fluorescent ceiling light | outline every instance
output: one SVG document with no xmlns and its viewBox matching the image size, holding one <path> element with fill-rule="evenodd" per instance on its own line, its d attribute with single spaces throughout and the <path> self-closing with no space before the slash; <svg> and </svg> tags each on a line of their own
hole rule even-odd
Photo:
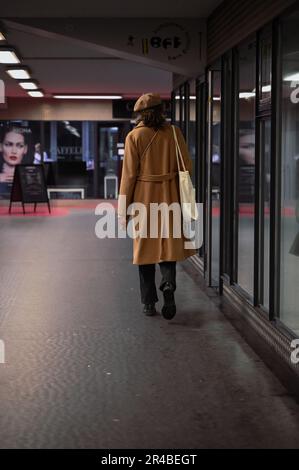
<svg viewBox="0 0 299 470">
<path fill-rule="evenodd" d="M 118 99 L 122 99 L 122 96 L 118 95 L 73 95 L 53 95 L 54 98 L 61 99 L 80 99 L 99 100 L 105 100 L 105 99 L 109 100 Z"/>
<path fill-rule="evenodd" d="M 23 89 L 28 90 L 37 90 L 38 88 L 37 84 L 35 83 L 37 82 L 30 81 L 26 81 L 24 82 L 19 82 L 19 84 Z"/>
<path fill-rule="evenodd" d="M 212 98 L 214 99 L 212 100 L 217 101 L 221 101 L 221 97 L 216 96 Z"/>
<path fill-rule="evenodd" d="M 191 100 L 196 100 L 196 96 L 194 95 L 190 95 L 189 98 Z M 180 98 L 180 96 L 178 95 L 174 97 L 176 98 L 175 99 L 179 100 Z M 182 99 L 184 100 L 185 98 L 183 95 Z"/>
<path fill-rule="evenodd" d="M 32 97 L 43 97 L 44 95 L 44 93 L 40 90 L 36 91 L 29 91 L 28 94 Z"/>
<path fill-rule="evenodd" d="M 285 76 L 283 80 L 286 81 L 299 81 L 299 72 L 298 72 L 296 73 L 295 73 L 288 75 L 286 77 Z"/>
<path fill-rule="evenodd" d="M 262 87 L 262 92 L 271 92 L 271 85 L 267 85 L 265 86 Z"/>
<path fill-rule="evenodd" d="M 239 98 L 240 98 L 243 99 L 241 98 L 247 99 L 253 97 L 255 97 L 255 92 L 240 92 L 239 94 Z"/>
<path fill-rule="evenodd" d="M 266 85 L 262 87 L 262 92 L 271 92 L 271 85 Z M 256 91 L 255 87 L 252 91 L 252 93 L 256 94 L 255 93 Z"/>
<path fill-rule="evenodd" d="M 18 68 L 14 69 L 8 69 L 7 72 L 12 78 L 17 79 L 21 79 L 19 80 L 26 79 L 30 79 L 30 76 L 27 70 L 23 68 Z"/>
<path fill-rule="evenodd" d="M 0 32 L 0 41 L 6 40 L 3 34 Z"/>
<path fill-rule="evenodd" d="M 0 49 L 0 63 L 5 64 L 16 64 L 20 63 L 20 60 L 17 56 L 14 50 L 10 48 L 4 48 L 4 47 Z"/>
</svg>

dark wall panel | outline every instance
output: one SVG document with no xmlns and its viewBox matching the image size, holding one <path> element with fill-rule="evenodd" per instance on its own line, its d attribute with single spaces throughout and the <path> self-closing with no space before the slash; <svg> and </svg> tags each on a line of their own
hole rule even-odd
<svg viewBox="0 0 299 470">
<path fill-rule="evenodd" d="M 226 51 L 237 44 L 251 34 L 273 19 L 287 8 L 293 4 L 298 3 L 298 1 L 290 0 L 224 0 L 208 19 L 207 45 L 208 49 L 208 64 L 211 64 L 214 60 L 218 58 Z"/>
</svg>

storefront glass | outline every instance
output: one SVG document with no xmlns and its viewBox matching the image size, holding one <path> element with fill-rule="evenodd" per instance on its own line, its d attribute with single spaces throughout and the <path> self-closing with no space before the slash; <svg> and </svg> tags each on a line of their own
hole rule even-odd
<svg viewBox="0 0 299 470">
<path fill-rule="evenodd" d="M 281 156 L 282 161 L 281 172 L 281 230 L 280 234 L 281 242 L 280 277 L 280 318 L 289 328 L 299 333 L 299 256 L 299 12 L 286 18 L 282 22 L 282 75 L 281 79 L 282 91 L 282 104 L 281 115 L 282 123 Z"/>
<path fill-rule="evenodd" d="M 188 145 L 189 151 L 192 161 L 192 178 L 193 184 L 195 181 L 195 174 L 196 170 L 195 166 L 196 150 L 196 97 L 196 84 L 195 80 L 190 82 L 189 110 L 189 117 L 188 124 L 189 128 L 188 137 Z"/>
<path fill-rule="evenodd" d="M 259 302 L 267 310 L 269 310 L 269 272 L 270 250 L 270 238 L 271 234 L 270 229 L 270 198 L 271 156 L 271 122 L 269 118 L 259 120 L 260 130 L 259 128 L 260 143 L 259 147 L 260 151 L 260 176 L 261 174 L 260 197 L 261 201 L 260 208 L 260 271 Z"/>
<path fill-rule="evenodd" d="M 178 88 L 175 93 L 175 124 L 176 126 L 180 126 L 180 91 Z"/>
<path fill-rule="evenodd" d="M 100 196 L 102 197 L 107 196 L 107 198 L 115 198 L 119 184 L 120 172 L 121 153 L 118 145 L 120 141 L 120 127 L 112 125 L 99 125 L 98 130 L 98 154 L 100 182 Z"/>
<path fill-rule="evenodd" d="M 255 205 L 254 201 L 255 195 L 255 101 L 256 71 L 256 47 L 255 38 L 245 44 L 238 47 L 238 69 L 239 73 L 238 94 L 238 141 L 237 164 L 237 194 L 238 216 L 238 253 L 237 282 L 246 292 L 253 296 L 254 282 L 254 221 Z"/>
<path fill-rule="evenodd" d="M 9 200 L 15 167 L 19 163 L 44 164 L 47 186 L 59 189 L 59 191 L 51 193 L 51 197 L 63 199 L 68 198 L 77 198 L 82 197 L 78 189 L 84 189 L 85 198 L 105 197 L 105 176 L 107 181 L 107 197 L 116 197 L 121 174 L 121 161 L 123 157 L 125 135 L 130 131 L 129 122 L 110 123 L 89 121 L 54 121 L 48 122 L 18 120 L 20 121 L 0 121 L 0 198 Z M 69 192 L 71 188 L 77 189 L 73 192 Z M 64 192 L 63 188 L 69 190 Z"/>
<path fill-rule="evenodd" d="M 221 194 L 220 189 L 221 155 L 221 70 L 214 70 L 212 73 L 212 116 L 211 139 L 212 146 L 210 159 L 211 171 L 211 215 L 212 219 L 211 224 L 211 284 L 215 286 L 219 286 L 220 270 L 220 200 Z M 215 66 L 220 69 L 220 63 Z"/>
</svg>

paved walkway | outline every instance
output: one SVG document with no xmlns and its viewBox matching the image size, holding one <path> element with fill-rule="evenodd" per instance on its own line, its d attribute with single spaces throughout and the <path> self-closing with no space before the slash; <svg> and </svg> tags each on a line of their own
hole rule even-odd
<svg viewBox="0 0 299 470">
<path fill-rule="evenodd" d="M 99 240 L 94 236 L 95 217 L 91 208 L 69 208 L 62 216 L 0 217 L 1 290 L 0 299 L 0 337 L 5 343 L 7 363 L 0 365 L 0 448 L 219 448 L 256 448 L 299 447 L 299 407 L 279 382 L 185 270 L 182 263 L 178 268 L 177 316 L 169 323 L 159 315 L 151 318 L 142 315 L 139 300 L 137 268 L 131 264 L 131 242 L 127 240 Z"/>
</svg>

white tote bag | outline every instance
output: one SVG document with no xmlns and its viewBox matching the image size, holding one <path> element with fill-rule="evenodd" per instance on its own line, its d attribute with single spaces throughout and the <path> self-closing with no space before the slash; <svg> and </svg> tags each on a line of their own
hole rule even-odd
<svg viewBox="0 0 299 470">
<path fill-rule="evenodd" d="M 175 129 L 175 128 L 172 124 L 172 128 L 174 136 L 176 149 L 176 154 L 178 170 L 179 180 L 180 200 L 183 217 L 185 221 L 190 222 L 198 219 L 198 212 L 196 204 L 195 192 L 195 188 L 193 186 L 189 172 L 186 170 L 180 147 L 179 146 Z M 181 161 L 182 172 L 180 168 L 180 163 Z"/>
</svg>

